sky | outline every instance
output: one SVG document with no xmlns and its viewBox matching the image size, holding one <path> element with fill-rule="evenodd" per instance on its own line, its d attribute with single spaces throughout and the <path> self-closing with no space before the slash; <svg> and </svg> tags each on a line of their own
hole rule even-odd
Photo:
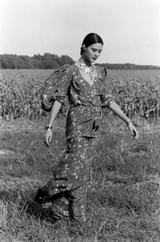
<svg viewBox="0 0 160 242">
<path fill-rule="evenodd" d="M 34 56 L 32 55 L 46 53 L 55 54 L 59 56 L 64 55 L 68 55 L 75 61 L 79 59 L 80 55 L 80 47 L 85 36 L 89 33 L 93 32 L 99 34 L 102 38 L 104 42 L 103 50 L 97 62 L 100 63 L 128 63 L 144 65 L 156 65 L 160 66 L 160 0 L 0 0 L 0 54 L 12 54 Z"/>
</svg>

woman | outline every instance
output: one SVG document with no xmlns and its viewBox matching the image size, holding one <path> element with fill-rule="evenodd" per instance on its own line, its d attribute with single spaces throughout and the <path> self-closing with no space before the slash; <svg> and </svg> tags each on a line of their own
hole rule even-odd
<svg viewBox="0 0 160 242">
<path fill-rule="evenodd" d="M 68 97 L 69 107 L 66 124 L 66 139 L 67 149 L 63 158 L 58 164 L 51 180 L 39 190 L 36 196 L 36 201 L 44 205 L 51 206 L 53 212 L 57 217 L 67 216 L 79 221 L 85 221 L 86 219 L 85 213 L 86 199 L 86 195 L 89 177 L 89 171 L 92 157 L 95 146 L 99 139 L 100 131 L 99 127 L 102 116 L 102 107 L 108 107 L 116 113 L 126 124 L 134 138 L 138 139 L 138 134 L 136 129 L 132 123 L 113 100 L 112 96 L 108 93 L 106 77 L 107 73 L 105 68 L 94 66 L 94 63 L 101 54 L 103 47 L 103 41 L 100 36 L 94 33 L 90 33 L 84 38 L 81 49 L 81 57 L 76 63 L 71 66 L 65 66 L 56 72 L 47 80 L 43 96 L 43 107 L 46 111 L 50 111 L 49 122 L 44 137 L 46 145 L 49 145 L 52 139 L 52 126 L 61 107 L 66 101 L 66 96 Z M 53 81 L 52 77 L 56 78 Z"/>
</svg>

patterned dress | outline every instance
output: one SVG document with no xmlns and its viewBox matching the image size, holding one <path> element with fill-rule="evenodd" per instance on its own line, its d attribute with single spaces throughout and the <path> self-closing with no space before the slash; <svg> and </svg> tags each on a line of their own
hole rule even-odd
<svg viewBox="0 0 160 242">
<path fill-rule="evenodd" d="M 79 221 L 85 221 L 86 219 L 85 213 L 86 199 L 86 194 L 89 180 L 89 176 L 91 161 L 94 153 L 95 147 L 99 139 L 100 131 L 99 127 L 102 116 L 102 107 L 106 107 L 110 105 L 113 100 L 112 96 L 108 93 L 107 82 L 107 73 L 105 69 L 97 66 L 95 66 L 95 75 L 93 85 L 90 85 L 82 76 L 79 68 L 75 64 L 71 66 L 64 66 L 54 72 L 46 82 L 43 95 L 43 100 L 42 102 L 44 110 L 49 111 L 51 110 L 54 100 L 58 101 L 64 105 L 68 106 L 66 125 L 66 138 L 67 148 L 63 159 L 59 161 L 58 165 L 53 174 L 53 178 L 46 183 L 42 188 L 38 190 L 36 197 L 36 201 L 45 204 L 50 204 L 52 210 L 57 217 L 67 216 Z"/>
</svg>

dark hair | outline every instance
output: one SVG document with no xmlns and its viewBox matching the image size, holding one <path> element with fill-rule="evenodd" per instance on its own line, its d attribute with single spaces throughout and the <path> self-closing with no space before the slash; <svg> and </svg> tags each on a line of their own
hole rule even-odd
<svg viewBox="0 0 160 242">
<path fill-rule="evenodd" d="M 84 39 L 82 43 L 80 54 L 82 55 L 84 51 L 83 46 L 84 45 L 87 47 L 93 44 L 97 43 L 101 43 L 103 46 L 104 43 L 102 39 L 98 34 L 94 33 L 89 33 Z"/>
</svg>

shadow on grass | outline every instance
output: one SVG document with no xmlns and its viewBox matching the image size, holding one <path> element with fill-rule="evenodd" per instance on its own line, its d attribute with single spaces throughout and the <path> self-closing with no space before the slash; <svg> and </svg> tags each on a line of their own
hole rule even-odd
<svg viewBox="0 0 160 242">
<path fill-rule="evenodd" d="M 26 214 L 30 217 L 34 217 L 36 219 L 44 220 L 51 223 L 55 223 L 59 220 L 58 219 L 54 213 L 50 209 L 46 209 L 42 208 L 42 206 L 36 202 L 34 201 L 29 201 L 25 202 L 25 203 L 24 207 L 23 207 Z"/>
<path fill-rule="evenodd" d="M 26 194 L 20 194 L 20 192 L 16 190 L 4 190 L 0 192 L 0 200 L 5 201 L 3 202 L 9 205 L 9 207 L 15 207 L 13 208 L 17 210 L 17 212 L 24 213 L 29 217 L 27 218 L 31 218 L 31 217 L 37 220 L 44 220 L 48 222 L 53 223 L 57 222 L 57 218 L 54 214 L 50 209 L 46 209 L 42 208 L 42 206 L 35 201 L 34 198 L 35 194 L 34 193 Z"/>
</svg>

